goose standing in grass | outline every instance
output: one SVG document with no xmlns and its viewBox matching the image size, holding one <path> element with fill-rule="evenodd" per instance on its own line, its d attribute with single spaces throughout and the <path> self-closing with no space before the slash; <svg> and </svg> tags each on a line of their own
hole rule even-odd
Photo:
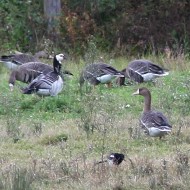
<svg viewBox="0 0 190 190">
<path fill-rule="evenodd" d="M 63 87 L 63 80 L 61 76 L 60 77 L 61 61 L 65 60 L 64 59 L 64 55 L 63 54 L 59 54 L 55 56 L 53 60 L 53 66 L 54 70 L 49 72 L 46 74 L 41 74 L 30 83 L 26 88 L 22 89 L 23 93 L 26 94 L 30 94 L 35 93 L 39 95 L 46 96 L 50 95 L 51 96 L 55 96 L 62 91 Z"/>
<path fill-rule="evenodd" d="M 165 69 L 155 64 L 148 60 L 138 59 L 140 60 L 135 60 L 129 63 L 129 64 L 126 68 L 121 71 L 125 76 L 125 77 L 123 77 L 118 78 L 117 83 L 120 85 L 124 85 L 125 83 L 125 78 L 129 78 L 131 80 L 139 83 L 151 81 L 156 78 L 168 75 L 170 73 Z"/>
<path fill-rule="evenodd" d="M 153 137 L 159 137 L 160 139 L 169 132 L 171 132 L 172 127 L 168 122 L 167 118 L 160 112 L 151 110 L 151 94 L 149 90 L 147 88 L 143 87 L 141 88 L 140 88 L 132 95 L 140 95 L 144 97 L 144 107 L 142 115 L 140 119 L 140 123 L 143 128 L 145 129 L 145 133 Z"/>
<path fill-rule="evenodd" d="M 47 64 L 40 62 L 28 62 L 30 63 L 26 63 L 20 66 L 16 69 L 11 72 L 9 79 L 9 86 L 12 92 L 16 80 L 26 83 L 30 83 L 31 82 L 37 77 L 41 74 L 46 74 L 54 70 L 53 67 Z M 70 71 L 64 70 L 63 70 L 61 74 L 62 78 L 63 77 L 66 75 L 73 75 Z"/>
<path fill-rule="evenodd" d="M 29 62 L 20 66 L 16 69 L 11 72 L 9 79 L 9 86 L 12 92 L 16 80 L 26 83 L 30 83 L 31 82 L 37 77 L 41 74 L 46 74 L 52 71 L 53 71 L 53 67 L 49 65 L 39 62 Z"/>
<path fill-rule="evenodd" d="M 114 78 L 119 77 L 123 77 L 124 75 L 120 74 L 122 73 L 116 70 L 116 69 L 109 65 L 99 62 L 101 63 L 94 63 L 87 66 L 85 68 L 82 72 L 80 78 L 80 87 L 81 85 L 81 88 L 85 81 L 86 81 L 92 85 L 94 85 L 94 86 L 102 83 L 103 84 L 108 84 L 106 85 L 111 86 L 111 82 Z"/>
</svg>

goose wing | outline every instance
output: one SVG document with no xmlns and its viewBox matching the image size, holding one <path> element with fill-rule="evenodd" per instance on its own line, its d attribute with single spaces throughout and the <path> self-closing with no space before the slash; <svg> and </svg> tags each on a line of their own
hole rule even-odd
<svg viewBox="0 0 190 190">
<path fill-rule="evenodd" d="M 143 76 L 141 75 L 146 74 L 150 71 L 148 71 L 148 66 L 149 62 L 146 60 L 135 60 L 133 61 L 129 64 L 127 68 L 128 76 L 128 77 L 137 82 L 140 83 L 144 82 Z"/>
<path fill-rule="evenodd" d="M 141 73 L 137 71 L 132 68 L 128 68 L 128 74 L 129 78 L 135 81 L 136 82 L 140 83 L 144 82 L 144 78 L 142 77 L 142 73 Z"/>
<path fill-rule="evenodd" d="M 43 74 L 40 75 L 31 82 L 28 86 L 29 87 L 27 87 L 23 89 L 23 93 L 29 93 L 36 92 L 40 89 L 51 89 L 52 86 L 54 82 L 55 82 L 59 79 L 59 75 L 58 75 L 53 72 L 51 72 L 45 75 Z"/>
<path fill-rule="evenodd" d="M 109 65 L 105 64 L 101 63 L 103 64 L 100 64 L 99 68 L 101 72 L 102 71 L 103 74 L 118 75 L 122 75 L 120 72 L 113 67 Z"/>
<path fill-rule="evenodd" d="M 161 130 L 168 131 L 166 130 L 171 131 L 172 126 L 169 124 L 167 119 L 161 112 L 153 111 L 149 111 L 151 112 L 143 113 L 143 114 L 141 118 L 141 123 L 145 128 L 149 128 L 153 127 L 157 128 Z"/>
<path fill-rule="evenodd" d="M 120 74 L 121 76 L 121 73 L 111 66 L 108 65 L 103 63 L 94 63 L 96 64 L 92 64 L 88 66 L 87 66 L 84 72 L 85 73 L 88 75 L 95 77 L 97 77 L 101 76 L 105 74 L 115 75 L 119 75 Z"/>
<path fill-rule="evenodd" d="M 162 75 L 163 73 L 164 75 L 166 70 L 155 64 L 151 63 L 149 63 L 149 69 L 148 67 L 149 71 L 150 72 L 155 74 L 159 74 L 157 75 L 161 74 Z"/>
</svg>

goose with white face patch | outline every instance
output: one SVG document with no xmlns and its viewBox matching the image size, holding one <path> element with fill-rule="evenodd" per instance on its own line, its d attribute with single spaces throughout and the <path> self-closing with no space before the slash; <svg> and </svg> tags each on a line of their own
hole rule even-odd
<svg viewBox="0 0 190 190">
<path fill-rule="evenodd" d="M 111 86 L 111 81 L 117 77 L 123 77 L 124 75 L 120 72 L 111 66 L 101 62 L 97 63 L 94 63 L 86 66 L 82 72 L 80 78 L 80 87 L 81 85 L 81 88 L 85 81 L 86 81 L 92 85 L 104 84 L 108 84 L 108 86 Z"/>
<path fill-rule="evenodd" d="M 140 123 L 143 128 L 145 131 L 145 133 L 152 137 L 158 137 L 161 139 L 162 137 L 172 131 L 172 127 L 168 122 L 167 118 L 164 116 L 162 112 L 156 111 L 151 110 L 151 94 L 149 90 L 147 88 L 143 87 L 141 88 L 140 88 L 132 95 L 140 95 L 144 97 L 144 107 L 142 115 L 140 119 Z"/>
<path fill-rule="evenodd" d="M 166 76 L 169 74 L 168 70 L 164 69 L 160 66 L 155 64 L 152 62 L 148 60 L 138 59 L 140 60 L 135 60 L 129 63 L 129 64 L 126 68 L 121 71 L 125 76 L 126 77 L 118 78 L 117 83 L 120 85 L 124 85 L 125 81 L 125 78 L 127 78 L 131 80 L 139 83 L 151 81 L 155 79 L 156 78 Z"/>
<path fill-rule="evenodd" d="M 53 60 L 53 66 L 54 70 L 49 72 L 46 74 L 41 74 L 30 83 L 26 88 L 22 89 L 23 93 L 26 94 L 30 94 L 35 93 L 42 96 L 55 96 L 62 91 L 63 87 L 63 80 L 61 76 L 60 77 L 61 61 L 65 60 L 64 59 L 64 55 L 63 54 L 59 54 L 55 56 Z"/>
</svg>

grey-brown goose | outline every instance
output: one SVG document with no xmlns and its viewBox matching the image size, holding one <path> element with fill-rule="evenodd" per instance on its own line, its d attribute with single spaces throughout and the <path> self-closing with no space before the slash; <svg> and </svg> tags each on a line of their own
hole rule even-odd
<svg viewBox="0 0 190 190">
<path fill-rule="evenodd" d="M 35 93 L 39 95 L 46 96 L 55 96 L 62 91 L 63 87 L 63 80 L 61 76 L 60 77 L 61 62 L 64 58 L 64 56 L 63 54 L 59 54 L 55 56 L 53 62 L 53 66 L 54 70 L 49 72 L 46 74 L 42 74 L 40 75 L 31 82 L 26 88 L 22 89 L 22 92 L 25 94 L 30 94 Z"/>
<path fill-rule="evenodd" d="M 86 66 L 82 72 L 80 78 L 80 85 L 81 87 L 84 83 L 86 81 L 92 85 L 95 85 L 93 86 L 103 83 L 101 84 L 106 84 L 110 85 L 112 80 L 113 79 L 117 77 L 121 77 L 125 76 L 123 75 L 113 67 L 104 63 L 100 62 L 98 63 L 94 63 Z"/>
<path fill-rule="evenodd" d="M 32 62 L 39 62 L 39 59 L 35 56 L 27 54 L 22 53 L 20 54 L 16 54 L 6 55 L 2 55 L 0 59 L 0 63 L 1 61 L 7 68 L 11 69 L 15 69 L 19 66 L 25 63 Z"/>
<path fill-rule="evenodd" d="M 46 74 L 54 70 L 53 67 L 47 64 L 40 62 L 28 62 L 30 63 L 26 63 L 20 66 L 16 69 L 11 72 L 9 79 L 9 86 L 12 91 L 16 80 L 19 81 L 26 83 L 30 83 L 31 82 L 37 77 L 41 74 Z M 61 74 L 62 78 L 66 75 L 73 75 L 70 71 L 66 70 L 63 70 Z"/>
<path fill-rule="evenodd" d="M 129 64 L 126 68 L 121 71 L 121 72 L 126 76 L 121 78 L 118 79 L 117 82 L 120 85 L 124 85 L 125 81 L 125 78 L 128 78 L 133 81 L 140 83 L 144 82 L 151 81 L 156 78 L 159 77 L 165 76 L 169 74 L 169 72 L 161 67 L 148 60 L 138 59 L 140 60 L 135 60 L 129 63 Z"/>
<path fill-rule="evenodd" d="M 16 80 L 19 81 L 26 83 L 30 83 L 33 80 L 38 76 L 43 73 L 43 74 L 47 74 L 48 72 L 53 71 L 53 67 L 49 65 L 45 64 L 41 62 L 29 62 L 20 66 L 16 69 L 11 72 L 9 79 L 9 86 L 12 91 Z"/>
<path fill-rule="evenodd" d="M 143 128 L 144 128 L 146 133 L 150 136 L 155 137 L 160 137 L 160 138 L 165 135 L 169 132 L 171 132 L 172 127 L 168 122 L 167 118 L 160 112 L 151 110 L 151 94 L 149 90 L 147 88 L 143 87 L 141 88 L 140 88 L 132 95 L 140 95 L 144 97 L 144 107 L 142 115 L 140 119 L 140 123 Z"/>
</svg>

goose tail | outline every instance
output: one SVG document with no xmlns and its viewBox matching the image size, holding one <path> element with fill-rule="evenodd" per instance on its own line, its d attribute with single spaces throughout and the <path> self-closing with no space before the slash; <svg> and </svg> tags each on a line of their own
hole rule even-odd
<svg viewBox="0 0 190 190">
<path fill-rule="evenodd" d="M 163 71 L 165 72 L 161 75 L 163 76 L 165 76 L 169 75 L 169 71 L 165 70 L 167 71 Z"/>
<path fill-rule="evenodd" d="M 169 125 L 167 126 L 161 126 L 159 130 L 165 132 L 163 131 L 167 132 L 171 132 L 172 128 L 173 127 Z"/>
<path fill-rule="evenodd" d="M 168 71 L 165 71 L 161 74 L 154 74 L 155 76 L 160 77 L 166 76 L 170 74 L 169 73 Z"/>
</svg>

